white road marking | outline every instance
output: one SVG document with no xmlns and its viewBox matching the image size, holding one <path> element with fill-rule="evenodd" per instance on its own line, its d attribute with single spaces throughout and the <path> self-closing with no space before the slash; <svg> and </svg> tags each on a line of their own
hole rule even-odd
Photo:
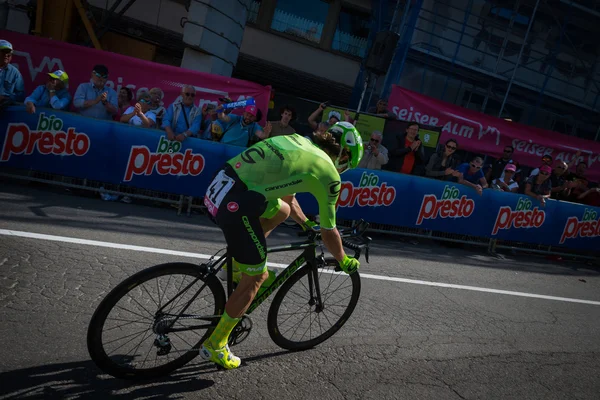
<svg viewBox="0 0 600 400">
<path fill-rule="evenodd" d="M 209 259 L 211 255 L 165 249 L 161 249 L 149 247 L 130 245 L 92 240 L 59 236 L 11 230 L 0 229 L 0 235 L 54 241 L 119 249 L 169 255 L 201 259 Z M 532 298 L 595 305 L 600 305 L 600 301 L 596 301 L 544 295 L 530 293 L 462 285 L 394 277 L 383 276 L 364 273 L 360 272 L 362 278 L 395 282 L 447 288 L 492 293 Z M 275 263 L 268 263 L 268 266 L 279 268 L 284 268 L 288 265 Z"/>
</svg>

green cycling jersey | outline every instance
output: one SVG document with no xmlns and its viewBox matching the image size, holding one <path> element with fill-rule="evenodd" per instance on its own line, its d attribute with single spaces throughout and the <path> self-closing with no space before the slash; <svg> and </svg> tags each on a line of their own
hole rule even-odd
<svg viewBox="0 0 600 400">
<path fill-rule="evenodd" d="M 305 192 L 311 193 L 318 201 L 321 228 L 333 229 L 336 223 L 335 212 L 336 205 L 341 185 L 340 176 L 329 156 L 307 139 L 297 134 L 292 134 L 270 138 L 262 141 L 245 150 L 240 154 L 227 162 L 233 167 L 241 181 L 247 185 L 248 189 L 262 194 L 271 204 L 280 198 L 294 193 Z"/>
</svg>

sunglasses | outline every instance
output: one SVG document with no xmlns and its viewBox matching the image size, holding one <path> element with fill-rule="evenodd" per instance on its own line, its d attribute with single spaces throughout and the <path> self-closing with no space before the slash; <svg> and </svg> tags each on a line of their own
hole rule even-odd
<svg viewBox="0 0 600 400">
<path fill-rule="evenodd" d="M 183 93 L 183 95 L 185 95 L 187 97 L 193 97 L 191 98 L 195 97 L 195 93 Z"/>
<path fill-rule="evenodd" d="M 151 104 L 151 101 L 145 99 L 141 99 L 140 102 L 146 104 Z"/>
<path fill-rule="evenodd" d="M 563 166 L 556 166 L 555 169 L 563 170 L 567 169 Z"/>
<path fill-rule="evenodd" d="M 549 175 L 549 173 L 547 172 L 540 172 L 541 175 Z"/>
<path fill-rule="evenodd" d="M 472 163 L 470 165 L 471 168 L 480 169 L 481 169 L 481 166 L 478 166 Z"/>
<path fill-rule="evenodd" d="M 95 71 L 92 72 L 98 77 L 103 79 L 107 79 L 108 77 L 108 75 L 104 75 L 99 73 Z"/>
<path fill-rule="evenodd" d="M 372 142 L 379 143 L 380 141 L 376 139 L 371 138 L 370 141 Z"/>
<path fill-rule="evenodd" d="M 507 149 L 506 150 L 505 148 L 504 153 L 509 153 L 507 154 L 512 153 L 512 150 L 508 149 Z"/>
<path fill-rule="evenodd" d="M 11 55 L 13 54 L 13 51 L 9 49 L 3 49 L 1 50 L 0 51 L 1 53 Z"/>
<path fill-rule="evenodd" d="M 446 148 L 448 148 L 450 150 L 455 151 L 457 148 L 458 147 L 447 145 L 446 144 Z"/>
</svg>

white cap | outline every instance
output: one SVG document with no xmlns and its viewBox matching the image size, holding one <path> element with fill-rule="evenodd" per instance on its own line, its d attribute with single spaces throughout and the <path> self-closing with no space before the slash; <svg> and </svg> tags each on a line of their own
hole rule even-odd
<svg viewBox="0 0 600 400">
<path fill-rule="evenodd" d="M 0 40 L 0 50 L 8 49 L 12 51 L 13 49 L 13 47 L 11 43 L 5 40 Z"/>
</svg>

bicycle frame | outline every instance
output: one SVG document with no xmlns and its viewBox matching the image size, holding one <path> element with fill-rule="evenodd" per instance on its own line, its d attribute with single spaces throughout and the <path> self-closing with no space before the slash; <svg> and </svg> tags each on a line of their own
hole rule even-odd
<svg viewBox="0 0 600 400">
<path fill-rule="evenodd" d="M 276 280 L 262 293 L 253 300 L 245 314 L 249 314 L 253 311 L 263 302 L 295 272 L 305 263 L 311 266 L 316 266 L 316 257 L 315 250 L 318 244 L 313 241 L 307 241 L 303 242 L 295 243 L 275 247 L 267 249 L 267 253 L 283 252 L 304 249 L 303 253 L 285 268 L 283 272 L 277 276 Z M 205 282 L 188 302 L 178 316 L 172 321 L 171 327 L 164 333 L 184 331 L 207 328 L 205 325 L 196 325 L 183 328 L 172 328 L 175 323 L 195 300 L 207 284 Z M 226 254 L 217 259 L 213 264 L 218 266 L 225 257 L 227 264 L 227 300 L 233 292 L 233 277 L 232 258 L 228 251 Z M 161 307 L 157 312 L 160 312 L 193 286 L 201 279 L 197 278 Z M 210 321 L 220 318 L 220 315 L 201 317 L 199 319 Z M 222 267 L 207 272 L 208 275 L 215 275 Z M 312 288 L 313 282 L 309 278 L 309 285 L 312 294 Z M 315 282 L 318 290 L 318 281 Z"/>
<path fill-rule="evenodd" d="M 308 233 L 309 239 L 303 242 L 299 242 L 268 248 L 266 253 L 284 252 L 305 249 L 302 253 L 280 273 L 272 284 L 258 296 L 254 298 L 245 314 L 250 314 L 261 304 L 305 263 L 313 270 L 314 276 L 309 274 L 309 287 L 310 293 L 316 293 L 317 298 L 320 302 L 320 291 L 316 265 L 316 249 L 319 245 L 315 240 L 315 232 Z M 233 292 L 233 271 L 232 258 L 227 250 L 226 254 L 218 258 L 212 265 L 219 265 L 225 257 L 227 265 L 227 289 L 226 298 L 228 300 Z M 178 316 L 173 321 L 168 331 L 173 332 L 206 328 L 206 326 L 197 325 L 184 328 L 171 328 L 174 324 L 194 301 L 207 284 L 205 282 L 202 286 L 188 302 Z M 172 299 L 161 307 L 157 312 L 160 312 L 179 297 L 183 293 L 195 285 L 200 278 L 198 278 L 188 285 L 177 295 Z M 351 230 L 355 234 L 362 235 L 368 226 L 362 220 Z M 216 315 L 197 318 L 203 320 L 210 321 L 220 318 L 220 315 Z M 215 275 L 222 267 L 215 269 L 209 269 L 205 271 L 205 275 Z M 347 236 L 352 236 L 352 233 L 340 232 L 342 239 Z M 368 261 L 368 251 L 367 253 L 367 263 Z"/>
</svg>

